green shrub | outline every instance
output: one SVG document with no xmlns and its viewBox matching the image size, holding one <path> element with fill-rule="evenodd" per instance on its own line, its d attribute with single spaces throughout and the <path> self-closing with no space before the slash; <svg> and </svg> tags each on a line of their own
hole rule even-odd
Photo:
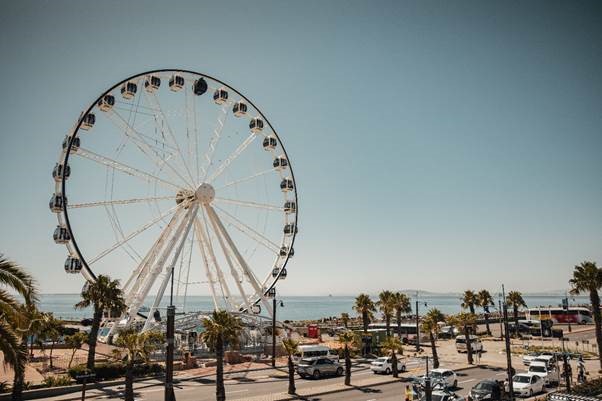
<svg viewBox="0 0 602 401">
<path fill-rule="evenodd" d="M 43 382 L 46 387 L 52 387 L 65 386 L 71 384 L 71 377 L 69 376 L 63 375 L 61 376 L 50 376 L 46 378 L 45 378 Z"/>
<path fill-rule="evenodd" d="M 94 373 L 96 374 L 95 380 L 99 381 L 115 379 L 124 376 L 126 371 L 126 366 L 121 362 L 113 362 L 109 363 L 104 363 L 95 365 Z M 134 366 L 133 372 L 136 377 L 144 376 L 154 374 L 162 373 L 164 369 L 162 365 L 154 363 L 150 363 L 148 364 L 138 364 Z M 85 365 L 79 365 L 69 370 L 69 374 L 72 378 L 76 379 L 79 384 L 84 380 L 77 380 L 75 376 L 91 373 L 86 369 Z"/>
</svg>

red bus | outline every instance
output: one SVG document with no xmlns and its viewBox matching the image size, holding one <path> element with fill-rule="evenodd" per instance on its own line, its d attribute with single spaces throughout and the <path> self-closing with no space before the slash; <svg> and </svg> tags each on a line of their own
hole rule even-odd
<svg viewBox="0 0 602 401">
<path fill-rule="evenodd" d="M 560 307 L 541 307 L 537 308 L 531 308 L 526 311 L 526 319 L 535 320 L 545 319 L 549 319 L 556 323 L 568 323 L 585 324 L 593 322 L 591 311 L 585 307 L 571 307 L 567 310 Z"/>
</svg>

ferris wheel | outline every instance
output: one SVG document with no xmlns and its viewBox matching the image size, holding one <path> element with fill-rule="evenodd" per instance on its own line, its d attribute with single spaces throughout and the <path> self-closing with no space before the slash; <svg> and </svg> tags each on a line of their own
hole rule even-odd
<svg viewBox="0 0 602 401">
<path fill-rule="evenodd" d="M 273 312 L 265 297 L 274 294 L 276 282 L 287 277 L 286 265 L 293 255 L 298 213 L 297 191 L 291 164 L 280 137 L 264 115 L 249 99 L 227 84 L 207 75 L 185 70 L 157 70 L 136 75 L 118 83 L 102 94 L 81 115 L 63 141 L 58 162 L 54 168 L 55 191 L 48 205 L 58 218 L 53 241 L 66 245 L 68 256 L 64 265 L 66 273 L 81 273 L 88 282 L 93 282 L 99 273 L 120 279 L 128 309 L 124 316 L 129 325 L 138 316 L 146 316 L 145 329 L 150 326 L 166 295 L 172 293 L 185 311 L 190 294 L 209 294 L 213 309 L 260 314 L 263 307 L 270 316 Z"/>
</svg>

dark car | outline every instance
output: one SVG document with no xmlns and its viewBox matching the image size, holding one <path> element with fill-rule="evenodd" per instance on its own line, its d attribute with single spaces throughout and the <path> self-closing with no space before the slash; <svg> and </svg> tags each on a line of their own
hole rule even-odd
<svg viewBox="0 0 602 401">
<path fill-rule="evenodd" d="M 505 391 L 503 382 L 498 381 L 494 380 L 483 380 L 475 385 L 471 390 L 468 396 L 468 401 L 481 401 L 486 400 L 497 401 L 508 400 L 509 398 Z"/>
</svg>

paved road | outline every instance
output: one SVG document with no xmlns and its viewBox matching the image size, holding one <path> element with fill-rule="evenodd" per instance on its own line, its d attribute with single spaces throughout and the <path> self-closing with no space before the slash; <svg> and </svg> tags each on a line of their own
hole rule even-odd
<svg viewBox="0 0 602 401">
<path fill-rule="evenodd" d="M 277 393 L 285 391 L 287 387 L 287 378 L 285 370 L 271 371 L 261 371 L 251 372 L 244 374 L 231 374 L 226 377 L 226 391 L 228 400 L 240 400 L 260 395 Z M 308 398 L 308 401 L 383 401 L 402 400 L 404 392 L 404 383 L 398 382 L 379 386 L 359 388 L 344 392 Z M 189 381 L 182 381 L 176 385 L 176 398 L 180 401 L 213 400 L 215 396 L 215 384 L 213 376 Z M 480 381 L 486 379 L 504 380 L 507 376 L 503 368 L 476 367 L 458 372 L 458 385 L 457 394 L 466 397 L 471 388 Z M 147 401 L 163 401 L 163 384 L 156 380 L 148 380 L 141 382 L 137 382 L 135 387 L 136 399 Z M 87 393 L 87 399 L 99 400 L 122 399 L 124 386 L 120 385 L 100 390 L 92 390 Z M 297 377 L 296 384 L 298 389 L 316 388 L 344 381 L 342 377 L 325 378 L 318 381 L 301 379 Z M 352 379 L 360 379 L 373 374 L 369 369 L 367 364 L 359 364 L 353 368 Z M 71 394 L 47 399 L 57 401 L 80 400 L 80 393 Z M 524 366 L 515 366 L 518 372 L 525 371 Z M 411 361 L 411 366 L 419 361 Z M 417 375 L 423 372 L 412 372 Z M 411 375 L 407 372 L 404 376 Z"/>
</svg>

